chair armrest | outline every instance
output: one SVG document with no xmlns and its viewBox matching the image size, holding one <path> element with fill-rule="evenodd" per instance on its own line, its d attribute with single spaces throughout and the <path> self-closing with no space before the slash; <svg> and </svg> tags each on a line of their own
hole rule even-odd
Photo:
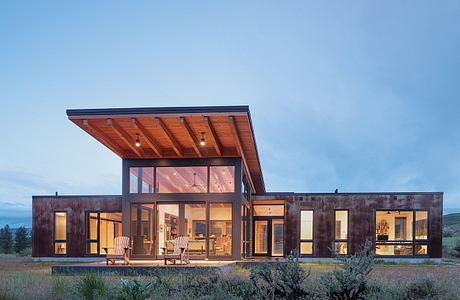
<svg viewBox="0 0 460 300">
<path fill-rule="evenodd" d="M 106 255 L 108 254 L 108 247 L 103 247 L 102 249 L 105 251 Z"/>
<path fill-rule="evenodd" d="M 184 253 L 187 248 L 183 247 L 180 248 L 182 254 L 183 253 Z"/>
<path fill-rule="evenodd" d="M 163 251 L 163 255 L 168 253 L 165 252 L 167 252 L 166 249 L 167 251 L 166 247 L 161 247 L 159 248 Z"/>
</svg>

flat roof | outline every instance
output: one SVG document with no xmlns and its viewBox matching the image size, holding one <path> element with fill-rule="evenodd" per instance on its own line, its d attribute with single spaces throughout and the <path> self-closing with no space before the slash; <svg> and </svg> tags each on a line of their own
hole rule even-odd
<svg viewBox="0 0 460 300">
<path fill-rule="evenodd" d="M 91 109 L 70 109 L 66 111 L 68 118 L 74 123 L 123 159 L 191 158 L 232 157 L 241 157 L 244 162 L 244 167 L 255 192 L 264 193 L 265 187 L 249 108 L 246 104 L 236 106 L 202 106 L 168 107 L 111 108 Z M 202 138 L 206 141 L 204 147 L 200 143 Z M 140 147 L 136 147 L 137 138 L 140 142 Z"/>
</svg>

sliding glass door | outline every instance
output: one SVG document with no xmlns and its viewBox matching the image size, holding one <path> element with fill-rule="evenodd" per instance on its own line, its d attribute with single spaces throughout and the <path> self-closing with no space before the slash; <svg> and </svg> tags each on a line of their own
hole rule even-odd
<svg viewBox="0 0 460 300">
<path fill-rule="evenodd" d="M 131 205 L 131 227 L 132 247 L 133 245 L 132 253 L 133 257 L 146 258 L 153 258 L 154 252 L 154 240 L 155 242 L 154 233 L 154 204 L 142 204 L 139 203 Z"/>
</svg>

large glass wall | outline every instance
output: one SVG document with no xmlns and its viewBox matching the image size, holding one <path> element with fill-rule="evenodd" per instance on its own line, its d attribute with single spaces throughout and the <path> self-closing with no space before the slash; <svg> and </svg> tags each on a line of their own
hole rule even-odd
<svg viewBox="0 0 460 300">
<path fill-rule="evenodd" d="M 87 212 L 86 217 L 86 253 L 95 255 L 100 254 L 113 253 L 114 239 L 122 235 L 122 216 L 121 212 Z"/>
<path fill-rule="evenodd" d="M 129 167 L 129 193 L 133 194 L 140 193 L 231 193 L 235 192 L 235 166 L 192 166 L 188 167 Z M 210 185 L 208 188 L 208 180 Z"/>
<path fill-rule="evenodd" d="M 154 193 L 154 167 L 133 167 L 129 169 L 129 193 Z"/>
<path fill-rule="evenodd" d="M 67 212 L 55 212 L 54 215 L 54 253 L 58 255 L 66 255 L 68 250 L 67 247 Z"/>
<path fill-rule="evenodd" d="M 207 167 L 156 167 L 158 193 L 207 193 Z"/>
<path fill-rule="evenodd" d="M 300 215 L 300 255 L 313 255 L 313 210 L 301 210 Z"/>
<path fill-rule="evenodd" d="M 210 223 L 209 236 L 209 256 L 231 256 L 232 254 L 232 203 L 210 203 L 210 218 L 209 225 Z"/>
<path fill-rule="evenodd" d="M 206 254 L 206 242 L 207 230 L 206 213 L 206 203 L 195 203 L 193 204 L 185 204 L 185 214 L 184 223 L 186 235 L 189 237 L 189 256 L 204 257 Z"/>
<path fill-rule="evenodd" d="M 210 166 L 210 193 L 225 193 L 234 192 L 234 186 L 235 188 L 234 179 L 234 172 L 235 166 Z"/>
<path fill-rule="evenodd" d="M 395 256 L 428 255 L 428 211 L 388 210 L 384 211 L 376 211 L 376 255 L 382 255 Z"/>
<path fill-rule="evenodd" d="M 174 245 L 173 241 L 179 236 L 179 204 L 157 204 L 157 227 L 158 255 L 163 255 L 163 248 L 165 248 L 169 251 L 174 251 Z"/>
</svg>

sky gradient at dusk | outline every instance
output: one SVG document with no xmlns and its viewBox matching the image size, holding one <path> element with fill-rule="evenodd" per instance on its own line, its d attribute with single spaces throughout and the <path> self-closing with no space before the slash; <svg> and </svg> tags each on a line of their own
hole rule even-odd
<svg viewBox="0 0 460 300">
<path fill-rule="evenodd" d="M 421 191 L 443 191 L 445 208 L 460 208 L 460 1 L 404 1 L 368 2 L 244 1 L 170 1 L 160 4 L 149 1 L 83 1 L 75 2 L 53 1 L 5 1 L 0 3 L 0 97 L 2 116 L 0 120 L 0 224 L 31 224 L 31 196 L 49 194 L 121 194 L 121 159 L 69 121 L 65 113 L 66 108 L 95 108 L 153 106 L 250 105 L 267 191 L 330 192 L 337 188 L 342 192 Z"/>
</svg>

